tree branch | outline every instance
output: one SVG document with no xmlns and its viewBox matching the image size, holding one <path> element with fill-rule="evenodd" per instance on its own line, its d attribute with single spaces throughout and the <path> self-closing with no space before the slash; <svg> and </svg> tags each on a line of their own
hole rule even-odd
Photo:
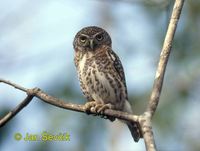
<svg viewBox="0 0 200 151">
<path fill-rule="evenodd" d="M 33 96 L 32 95 L 28 95 L 21 103 L 8 113 L 1 119 L 0 120 L 0 127 L 4 126 L 7 122 L 11 120 L 15 115 L 21 111 L 24 107 L 30 103 L 33 98 Z"/>
<path fill-rule="evenodd" d="M 181 12 L 184 2 L 184 0 L 176 0 L 174 4 L 174 6 L 170 20 L 165 38 L 163 45 L 162 52 L 161 50 L 160 58 L 157 69 L 156 73 L 153 87 L 150 99 L 146 111 L 149 112 L 151 117 L 153 116 L 156 110 L 160 97 L 163 83 L 165 71 L 170 53 L 171 51 L 172 43 L 176 29 Z"/>
<path fill-rule="evenodd" d="M 161 51 L 160 58 L 157 69 L 153 87 L 150 99 L 147 107 L 145 112 L 141 115 L 137 116 L 138 115 L 133 115 L 128 113 L 109 109 L 105 110 L 104 115 L 105 116 L 109 116 L 133 122 L 138 122 L 140 125 L 145 143 L 146 149 L 148 151 L 156 151 L 156 147 L 153 134 L 151 121 L 153 116 L 155 112 L 160 98 L 165 71 L 170 53 L 175 32 L 177 25 L 181 12 L 183 6 L 184 0 L 176 0 L 174 6 L 172 14 L 166 35 L 164 42 L 163 47 Z M 80 112 L 86 112 L 85 107 L 84 105 L 75 104 L 71 103 L 66 103 L 66 102 L 62 100 L 49 95 L 38 88 L 28 89 L 16 84 L 6 80 L 0 79 L 0 83 L 2 82 L 22 91 L 27 93 L 27 97 L 15 108 L 6 115 L 1 119 L 0 120 L 0 128 L 4 125 L 18 113 L 28 104 L 29 104 L 33 97 L 37 97 L 38 98 L 44 102 L 64 109 Z M 97 113 L 95 111 L 91 111 L 92 115 Z"/>
<path fill-rule="evenodd" d="M 0 79 L 0 83 L 4 83 L 9 85 L 15 88 L 25 92 L 27 93 L 27 98 L 19 104 L 16 108 L 11 111 L 5 116 L 1 119 L 0 120 L 0 127 L 6 124 L 9 120 L 7 117 L 8 115 L 10 118 L 10 119 L 14 116 L 21 110 L 31 101 L 33 97 L 37 97 L 38 98 L 44 102 L 55 106 L 61 108 L 74 111 L 80 112 L 84 112 L 86 113 L 84 105 L 75 104 L 71 103 L 66 103 L 66 101 L 59 99 L 49 95 L 38 88 L 28 89 L 14 83 L 13 82 L 2 79 Z M 104 112 L 105 117 L 106 116 L 110 116 L 118 118 L 124 120 L 139 122 L 138 117 L 137 115 L 133 115 L 125 112 L 108 109 Z M 96 112 L 95 111 L 91 111 L 91 114 L 96 114 Z M 12 114 L 12 117 L 10 117 L 11 115 L 9 114 Z"/>
<path fill-rule="evenodd" d="M 147 107 L 146 111 L 140 119 L 139 117 L 139 122 L 141 126 L 143 132 L 143 136 L 145 141 L 146 150 L 151 151 L 156 151 L 156 147 L 154 138 L 152 128 L 151 120 L 157 108 L 159 101 L 162 89 L 163 82 L 164 78 L 165 71 L 170 53 L 174 36 L 178 22 L 184 2 L 184 0 L 176 0 L 174 4 L 173 10 L 172 13 L 170 20 L 165 38 L 161 52 L 159 61 L 157 69 L 153 87 L 149 102 Z"/>
</svg>

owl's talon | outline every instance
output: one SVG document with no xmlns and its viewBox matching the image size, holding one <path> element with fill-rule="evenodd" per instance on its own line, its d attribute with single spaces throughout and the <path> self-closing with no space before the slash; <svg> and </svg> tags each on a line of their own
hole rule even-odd
<svg viewBox="0 0 200 151">
<path fill-rule="evenodd" d="M 86 102 L 84 106 L 84 109 L 87 114 L 90 114 L 91 111 L 93 111 L 95 106 L 96 106 L 96 102 L 94 101 L 90 101 L 92 102 Z"/>
<path fill-rule="evenodd" d="M 96 106 L 92 106 L 90 109 L 91 112 L 96 112 L 95 107 Z"/>
<path fill-rule="evenodd" d="M 101 115 L 101 118 L 108 119 L 112 122 L 115 120 L 115 117 L 111 117 L 106 115 L 104 115 L 104 111 L 107 109 L 114 109 L 114 106 L 111 104 L 98 104 L 94 107 L 96 112 L 100 115 Z"/>
<path fill-rule="evenodd" d="M 116 118 L 114 117 L 109 116 L 105 115 L 101 115 L 101 118 L 110 120 L 111 122 L 115 121 Z"/>
<path fill-rule="evenodd" d="M 103 114 L 106 109 L 112 109 L 115 107 L 111 104 L 102 104 L 100 105 L 99 103 L 99 106 L 95 106 L 97 113 L 102 114 Z"/>
<path fill-rule="evenodd" d="M 113 117 L 109 117 L 111 116 L 104 115 L 104 111 L 107 109 L 112 109 L 115 107 L 111 104 L 100 104 L 94 101 L 89 101 L 91 102 L 86 102 L 84 106 L 84 109 L 87 114 L 91 114 L 91 112 L 95 112 L 97 113 L 92 115 L 96 116 L 99 115 L 102 117 L 100 118 L 108 119 L 112 122 L 116 119 Z"/>
</svg>

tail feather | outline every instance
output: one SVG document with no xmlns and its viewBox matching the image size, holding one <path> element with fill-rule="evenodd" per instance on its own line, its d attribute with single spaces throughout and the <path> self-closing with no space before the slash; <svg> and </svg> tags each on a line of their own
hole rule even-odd
<svg viewBox="0 0 200 151">
<path fill-rule="evenodd" d="M 128 127 L 135 142 L 138 142 L 140 138 L 141 138 L 143 137 L 141 129 L 139 123 L 135 122 L 129 122 L 125 121 L 125 123 L 126 123 Z M 125 101 L 124 107 L 123 111 L 130 113 L 133 113 L 129 102 L 127 101 Z"/>
<path fill-rule="evenodd" d="M 135 142 L 138 142 L 141 137 L 142 139 L 142 134 L 140 129 L 140 125 L 138 123 L 134 122 L 126 122 L 128 127 Z"/>
</svg>

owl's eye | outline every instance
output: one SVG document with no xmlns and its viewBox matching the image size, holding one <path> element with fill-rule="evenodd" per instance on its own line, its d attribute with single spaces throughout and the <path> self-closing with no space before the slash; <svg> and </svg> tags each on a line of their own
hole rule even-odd
<svg viewBox="0 0 200 151">
<path fill-rule="evenodd" d="M 80 39 L 81 42 L 84 43 L 86 42 L 87 37 L 83 36 L 81 36 Z"/>
<path fill-rule="evenodd" d="M 103 39 L 103 35 L 101 34 L 99 35 L 97 35 L 96 38 L 98 41 L 102 41 Z"/>
</svg>

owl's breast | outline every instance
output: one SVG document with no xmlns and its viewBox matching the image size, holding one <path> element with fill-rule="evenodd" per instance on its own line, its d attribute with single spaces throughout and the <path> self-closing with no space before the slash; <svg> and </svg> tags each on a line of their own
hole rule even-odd
<svg viewBox="0 0 200 151">
<path fill-rule="evenodd" d="M 80 59 L 78 66 L 79 75 L 80 74 L 82 74 L 83 73 L 86 62 L 86 56 L 85 55 L 81 58 L 83 59 Z"/>
<path fill-rule="evenodd" d="M 123 84 L 124 83 L 119 80 L 114 71 L 115 71 L 112 67 L 112 66 L 108 60 L 104 60 L 105 58 L 100 60 L 96 58 L 92 57 L 88 58 L 87 56 L 83 56 L 81 60 L 79 60 L 78 71 L 79 79 L 81 83 L 82 90 L 86 92 L 89 96 L 89 97 L 98 102 L 103 103 L 107 103 L 116 104 L 118 101 L 117 105 L 120 106 L 121 109 L 121 105 L 125 99 L 126 95 L 124 89 L 125 91 L 125 88 Z"/>
<path fill-rule="evenodd" d="M 115 92 L 117 88 L 113 88 L 114 85 L 115 87 L 115 83 L 113 78 L 109 73 L 105 72 L 107 70 L 102 70 L 103 68 L 103 66 L 99 64 L 97 60 L 89 60 L 85 57 L 83 57 L 81 61 L 79 63 L 79 78 L 83 85 L 86 90 L 95 101 L 103 103 L 109 103 L 117 100 Z"/>
</svg>

